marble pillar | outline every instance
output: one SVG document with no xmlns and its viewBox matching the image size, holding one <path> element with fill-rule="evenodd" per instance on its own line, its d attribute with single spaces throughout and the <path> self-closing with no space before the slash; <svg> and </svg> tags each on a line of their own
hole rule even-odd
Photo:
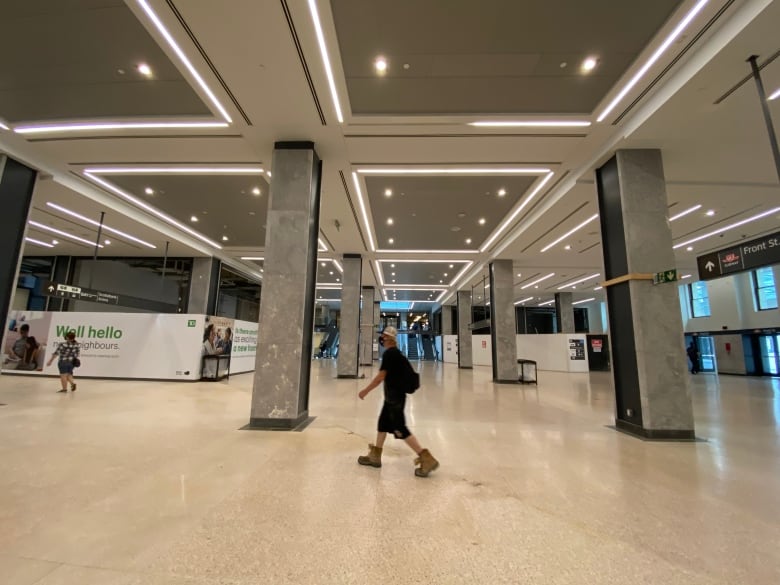
<svg viewBox="0 0 780 585">
<path fill-rule="evenodd" d="M 555 302 L 556 316 L 558 326 L 557 333 L 574 333 L 575 329 L 573 301 L 573 294 L 569 292 L 555 293 Z"/>
<path fill-rule="evenodd" d="M 341 299 L 341 316 L 339 330 L 339 349 L 337 359 L 337 378 L 357 378 L 359 363 L 358 348 L 360 328 L 360 304 L 362 269 L 362 257 L 358 254 L 345 254 L 343 258 L 343 271 Z"/>
<path fill-rule="evenodd" d="M 249 428 L 294 429 L 307 419 L 314 315 L 320 203 L 321 162 L 311 142 L 283 142 L 276 144 L 273 156 L 273 177 L 269 197 L 265 249 L 263 292 L 260 304 L 258 341 Z"/>
<path fill-rule="evenodd" d="M 470 369 L 473 367 L 472 356 L 472 332 L 470 326 L 472 322 L 472 298 L 471 291 L 457 291 L 458 327 L 458 362 L 459 368 Z"/>
<path fill-rule="evenodd" d="M 651 280 L 632 279 L 607 288 L 614 386 L 616 395 L 616 426 L 620 429 L 646 438 L 689 440 L 694 439 L 694 424 L 684 342 L 684 335 L 676 283 L 654 285 Z M 651 274 L 676 267 L 673 249 L 661 152 L 654 149 L 636 150 L 619 150 L 596 174 L 606 281 L 631 274 Z"/>
<path fill-rule="evenodd" d="M 373 363 L 373 343 L 375 339 L 374 310 L 374 303 L 375 289 L 371 286 L 362 286 L 360 321 L 359 354 L 361 366 L 371 366 Z"/>
<path fill-rule="evenodd" d="M 453 307 L 449 305 L 444 305 L 446 306 L 442 306 L 442 310 L 441 315 L 442 315 L 441 324 L 441 335 L 453 335 L 453 324 L 452 311 Z"/>
<path fill-rule="evenodd" d="M 374 340 L 372 344 L 372 360 L 379 360 L 379 347 L 378 343 L 379 331 L 379 326 L 381 322 L 381 301 L 374 301 L 374 316 L 373 320 L 374 326 Z"/>
<path fill-rule="evenodd" d="M 514 299 L 514 273 L 512 260 L 494 260 L 490 265 L 490 305 L 492 356 L 493 380 L 499 383 L 518 383 L 516 322 Z"/>
<path fill-rule="evenodd" d="M 2 212 L 0 216 L 0 284 L 0 322 L 5 326 L 7 318 L 17 286 L 17 276 L 19 271 L 27 226 L 27 220 L 30 210 L 33 191 L 37 175 L 36 171 L 13 159 L 3 156 L 0 152 L 0 208 Z M 34 333 L 30 333 L 40 336 L 40 332 Z M 0 342 L 4 336 L 0 334 Z"/>
<path fill-rule="evenodd" d="M 218 296 L 221 267 L 220 261 L 211 257 L 200 257 L 193 259 L 188 298 L 187 312 L 196 314 L 215 315 Z"/>
</svg>

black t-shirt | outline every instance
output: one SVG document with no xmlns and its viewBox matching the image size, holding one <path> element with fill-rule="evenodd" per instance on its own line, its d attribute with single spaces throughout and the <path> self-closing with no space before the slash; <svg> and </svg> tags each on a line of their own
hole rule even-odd
<svg viewBox="0 0 780 585">
<path fill-rule="evenodd" d="M 384 382 L 385 401 L 397 403 L 405 401 L 406 394 L 402 386 L 404 371 L 409 366 L 406 358 L 400 350 L 396 347 L 385 349 L 380 367 L 380 371 L 386 371 L 386 376 Z"/>
</svg>

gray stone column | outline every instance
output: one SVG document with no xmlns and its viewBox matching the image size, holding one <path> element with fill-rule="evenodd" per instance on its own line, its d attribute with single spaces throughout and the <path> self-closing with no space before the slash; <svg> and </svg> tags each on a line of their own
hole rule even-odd
<svg viewBox="0 0 780 585">
<path fill-rule="evenodd" d="M 514 273 L 512 260 L 494 260 L 490 265 L 490 304 L 493 381 L 500 383 L 518 383 L 516 322 L 514 299 Z"/>
<path fill-rule="evenodd" d="M 320 202 L 321 162 L 311 142 L 276 143 L 273 158 L 273 178 L 270 191 L 266 232 L 263 293 L 260 304 L 258 341 L 251 409 L 250 428 L 294 429 L 308 418 L 309 382 L 312 353 L 312 338 L 315 295 Z"/>
<path fill-rule="evenodd" d="M 0 321 L 5 329 L 9 310 L 17 285 L 17 277 L 21 261 L 25 235 L 27 231 L 27 220 L 30 209 L 32 196 L 37 175 L 36 171 L 14 160 L 0 154 L 0 215 L 0 287 Z M 39 336 L 43 334 L 39 332 L 34 333 Z M 4 334 L 0 334 L 1 342 Z"/>
<path fill-rule="evenodd" d="M 374 301 L 373 318 L 374 330 L 374 334 L 372 344 L 372 360 L 378 360 L 379 356 L 378 333 L 378 327 L 381 321 L 381 301 Z"/>
<path fill-rule="evenodd" d="M 651 274 L 675 267 L 662 158 L 660 150 L 621 150 L 596 173 L 606 281 L 627 276 L 626 281 L 607 287 L 607 295 L 616 404 L 616 426 L 621 430 L 652 439 L 674 439 L 689 440 L 694 438 L 694 426 L 686 359 L 682 321 L 676 284 L 653 285 L 652 280 L 632 279 L 633 275 Z"/>
<path fill-rule="evenodd" d="M 362 293 L 360 319 L 360 331 L 359 346 L 360 366 L 371 366 L 373 363 L 373 341 L 376 337 L 374 334 L 375 329 L 374 322 L 374 287 L 368 286 L 362 286 Z"/>
<path fill-rule="evenodd" d="M 343 266 L 344 270 L 341 297 L 341 316 L 339 330 L 339 347 L 337 359 L 337 378 L 358 378 L 358 345 L 360 326 L 360 304 L 362 269 L 362 257 L 358 254 L 345 254 L 343 258 Z"/>
<path fill-rule="evenodd" d="M 187 312 L 199 314 L 214 315 L 216 310 L 219 288 L 221 265 L 220 261 L 211 257 L 193 258 L 193 265 L 191 273 L 187 308 Z"/>
<path fill-rule="evenodd" d="M 452 306 L 446 305 L 442 307 L 441 335 L 453 335 L 453 329 Z"/>
<path fill-rule="evenodd" d="M 473 367 L 472 354 L 472 332 L 470 328 L 472 320 L 472 296 L 470 291 L 457 291 L 457 298 L 458 320 L 458 362 L 459 368 L 466 369 L 470 369 Z"/>
<path fill-rule="evenodd" d="M 555 293 L 555 301 L 556 315 L 558 326 L 558 333 L 574 333 L 575 331 L 573 300 L 573 294 L 569 292 Z"/>
</svg>

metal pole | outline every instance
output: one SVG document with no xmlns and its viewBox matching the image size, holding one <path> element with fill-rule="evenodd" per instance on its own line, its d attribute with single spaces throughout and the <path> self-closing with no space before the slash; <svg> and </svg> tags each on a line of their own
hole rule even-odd
<svg viewBox="0 0 780 585">
<path fill-rule="evenodd" d="M 169 250 L 169 246 L 170 242 L 166 241 L 165 251 L 164 256 L 164 260 L 162 270 L 162 282 L 164 283 L 165 276 L 166 274 L 167 262 Z"/>
<path fill-rule="evenodd" d="M 97 260 L 98 252 L 100 244 L 102 233 L 103 224 L 104 222 L 105 212 L 101 210 L 100 220 L 98 228 L 94 251 L 93 256 L 93 262 Z M 93 277 L 96 266 L 93 264 L 90 271 L 90 281 L 89 288 L 93 288 Z"/>
<path fill-rule="evenodd" d="M 753 54 L 748 60 L 751 66 L 753 75 L 757 88 L 764 118 L 771 146 L 778 177 L 780 180 L 780 149 L 775 131 L 767 98 L 760 72 L 760 68 L 757 62 L 758 56 Z"/>
</svg>

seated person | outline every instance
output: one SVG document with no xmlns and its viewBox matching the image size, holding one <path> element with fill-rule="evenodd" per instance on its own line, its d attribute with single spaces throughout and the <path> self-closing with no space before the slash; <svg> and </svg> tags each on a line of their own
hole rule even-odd
<svg viewBox="0 0 780 585">
<path fill-rule="evenodd" d="M 17 362 L 18 364 L 16 369 L 33 370 L 37 368 L 37 357 L 39 350 L 39 345 L 34 337 L 29 336 L 29 324 L 23 324 L 19 329 L 20 336 L 13 344 L 9 352 L 9 356 L 11 360 Z"/>
</svg>

